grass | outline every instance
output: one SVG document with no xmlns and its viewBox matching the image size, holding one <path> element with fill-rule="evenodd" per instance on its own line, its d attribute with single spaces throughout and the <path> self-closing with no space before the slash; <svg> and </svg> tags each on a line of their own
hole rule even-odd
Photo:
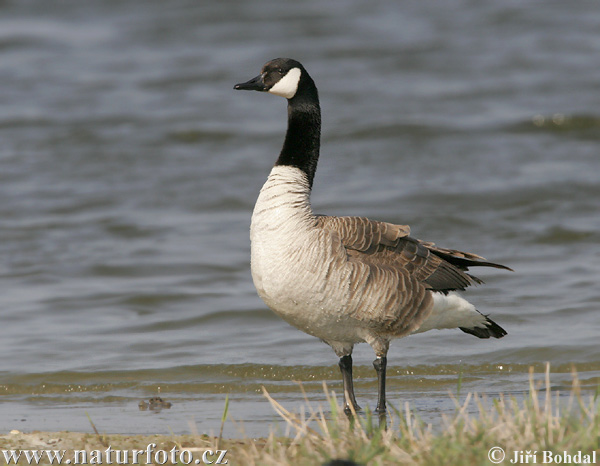
<svg viewBox="0 0 600 466">
<path fill-rule="evenodd" d="M 267 438 L 236 440 L 196 435 L 180 436 L 129 436 L 71 433 L 35 433 L 0 437 L 0 448 L 40 448 L 39 444 L 51 444 L 53 449 L 77 450 L 105 450 L 107 443 L 115 450 L 142 448 L 152 442 L 157 444 L 156 449 L 189 449 L 198 458 L 207 450 L 228 449 L 226 458 L 229 465 L 262 466 L 369 465 L 492 465 L 488 455 L 493 447 L 500 447 L 506 456 L 502 464 L 510 464 L 516 452 L 530 452 L 529 464 L 541 463 L 558 453 L 562 464 L 569 463 L 564 455 L 571 455 L 571 461 L 584 461 L 596 451 L 596 460 L 600 465 L 600 394 L 583 395 L 575 372 L 571 390 L 566 394 L 551 391 L 549 366 L 546 366 L 545 384 L 537 385 L 530 368 L 529 394 L 522 400 L 502 395 L 492 400 L 469 392 L 462 401 L 450 394 L 455 404 L 455 413 L 443 416 L 438 426 L 423 422 L 407 403 L 399 409 L 393 409 L 386 428 L 380 428 L 378 417 L 367 411 L 348 419 L 335 395 L 324 387 L 329 407 L 324 411 L 321 406 L 311 407 L 307 399 L 305 408 L 295 412 L 289 411 L 264 390 L 264 395 L 288 426 L 290 435 L 283 437 L 271 433 Z M 226 399 L 221 428 L 228 415 L 229 403 Z M 496 450 L 491 453 L 493 459 L 500 460 L 502 452 Z M 457 394 L 461 384 L 459 376 Z M 581 459 L 575 456 L 580 451 Z"/>
<path fill-rule="evenodd" d="M 454 414 L 443 417 L 441 426 L 435 427 L 420 420 L 407 403 L 390 418 L 394 422 L 385 429 L 380 428 L 378 419 L 366 413 L 349 420 L 333 396 L 328 395 L 331 412 L 328 417 L 320 408 L 310 408 L 308 412 L 290 413 L 265 391 L 265 395 L 293 432 L 293 439 L 284 442 L 270 436 L 263 448 L 250 448 L 242 453 L 244 460 L 241 464 L 254 465 L 321 465 L 335 459 L 341 459 L 364 465 L 466 465 L 493 464 L 488 456 L 492 447 L 500 447 L 506 456 L 504 462 L 508 463 L 516 452 L 537 452 L 536 458 L 530 457 L 530 463 L 543 463 L 545 451 L 560 454 L 564 464 L 564 451 L 572 456 L 581 451 L 582 459 L 596 451 L 600 463 L 600 415 L 598 394 L 587 399 L 582 396 L 577 376 L 573 373 L 573 386 L 568 397 L 551 391 L 549 369 L 547 365 L 543 392 L 535 383 L 530 369 L 529 397 L 520 402 L 513 397 L 502 396 L 491 401 L 482 396 L 470 393 L 461 404 L 453 395 L 456 408 Z M 500 460 L 502 453 L 498 450 L 491 452 L 492 459 Z"/>
</svg>

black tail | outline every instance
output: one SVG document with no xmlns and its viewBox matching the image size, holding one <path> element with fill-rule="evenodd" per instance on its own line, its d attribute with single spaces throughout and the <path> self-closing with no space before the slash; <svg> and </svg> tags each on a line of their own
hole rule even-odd
<svg viewBox="0 0 600 466">
<path fill-rule="evenodd" d="M 480 259 L 471 259 L 471 258 L 454 255 L 446 250 L 442 250 L 439 248 L 430 248 L 431 252 L 455 266 L 465 271 L 469 269 L 469 267 L 475 267 L 479 266 L 490 267 L 512 271 L 514 271 L 510 267 L 500 264 Z M 468 253 L 460 253 L 465 255 Z"/>
<path fill-rule="evenodd" d="M 476 327 L 472 328 L 458 327 L 464 332 L 476 336 L 476 337 L 486 339 L 492 337 L 497 338 L 501 338 L 508 334 L 504 329 L 497 324 L 486 316 L 485 327 Z"/>
</svg>

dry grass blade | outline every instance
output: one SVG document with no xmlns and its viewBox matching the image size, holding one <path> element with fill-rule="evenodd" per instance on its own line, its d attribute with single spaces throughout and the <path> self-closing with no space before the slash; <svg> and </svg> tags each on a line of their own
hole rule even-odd
<svg viewBox="0 0 600 466">
<path fill-rule="evenodd" d="M 529 395 L 521 400 L 501 395 L 489 404 L 485 396 L 469 393 L 461 403 L 454 395 L 449 394 L 456 407 L 454 414 L 442 416 L 446 421 L 438 425 L 428 424 L 418 419 L 407 402 L 401 412 L 392 408 L 400 422 L 395 427 L 384 430 L 373 427 L 371 413 L 353 413 L 349 420 L 334 393 L 322 386 L 330 411 L 324 410 L 322 406 L 312 407 L 303 389 L 306 406 L 297 413 L 289 411 L 278 402 L 263 388 L 263 393 L 276 411 L 295 434 L 291 442 L 271 436 L 263 450 L 254 449 L 255 455 L 247 464 L 274 465 L 321 465 L 332 459 L 350 459 L 358 464 L 382 466 L 403 464 L 420 465 L 442 464 L 446 465 L 489 464 L 488 453 L 493 446 L 501 446 L 509 459 L 518 451 L 550 451 L 558 453 L 566 451 L 600 451 L 600 416 L 598 402 L 592 397 L 589 402 L 585 401 L 575 374 L 570 398 L 562 397 L 559 392 L 551 390 L 549 364 L 544 371 L 545 396 L 540 404 L 541 393 L 535 382 L 534 371 L 530 368 Z"/>
<path fill-rule="evenodd" d="M 312 429 L 295 414 L 285 409 L 281 404 L 271 397 L 265 387 L 262 387 L 263 394 L 267 399 L 276 412 L 282 417 L 288 425 L 297 431 L 313 434 L 311 435 L 318 435 L 318 433 Z"/>
</svg>

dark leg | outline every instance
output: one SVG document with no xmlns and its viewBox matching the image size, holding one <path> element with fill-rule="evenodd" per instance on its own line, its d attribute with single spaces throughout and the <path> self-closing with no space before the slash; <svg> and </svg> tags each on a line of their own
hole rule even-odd
<svg viewBox="0 0 600 466">
<path fill-rule="evenodd" d="M 386 411 L 386 398 L 385 394 L 386 386 L 385 388 L 386 380 L 386 370 L 387 360 L 386 356 L 382 356 L 376 358 L 373 363 L 373 365 L 376 371 L 378 379 L 378 401 L 376 411 L 380 416 L 385 415 Z"/>
<path fill-rule="evenodd" d="M 340 358 L 339 362 L 339 366 L 341 371 L 343 381 L 343 385 L 345 400 L 345 409 L 344 409 L 347 414 L 351 413 L 350 405 L 352 405 L 355 411 L 362 409 L 358 405 L 355 398 L 353 385 L 352 366 L 352 359 L 351 355 L 347 355 Z"/>
</svg>

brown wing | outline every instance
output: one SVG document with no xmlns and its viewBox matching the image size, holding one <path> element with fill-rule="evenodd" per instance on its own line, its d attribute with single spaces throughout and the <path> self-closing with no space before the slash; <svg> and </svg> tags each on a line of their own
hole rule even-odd
<svg viewBox="0 0 600 466">
<path fill-rule="evenodd" d="M 400 270 L 424 284 L 429 290 L 447 292 L 453 290 L 463 290 L 468 286 L 483 281 L 466 272 L 470 266 L 487 266 L 512 270 L 507 267 L 486 261 L 480 256 L 455 250 L 436 247 L 433 243 L 420 241 L 409 236 L 411 229 L 407 226 L 375 221 L 359 217 L 341 217 L 317 216 L 318 226 L 337 235 L 346 249 L 349 259 Z"/>
</svg>

